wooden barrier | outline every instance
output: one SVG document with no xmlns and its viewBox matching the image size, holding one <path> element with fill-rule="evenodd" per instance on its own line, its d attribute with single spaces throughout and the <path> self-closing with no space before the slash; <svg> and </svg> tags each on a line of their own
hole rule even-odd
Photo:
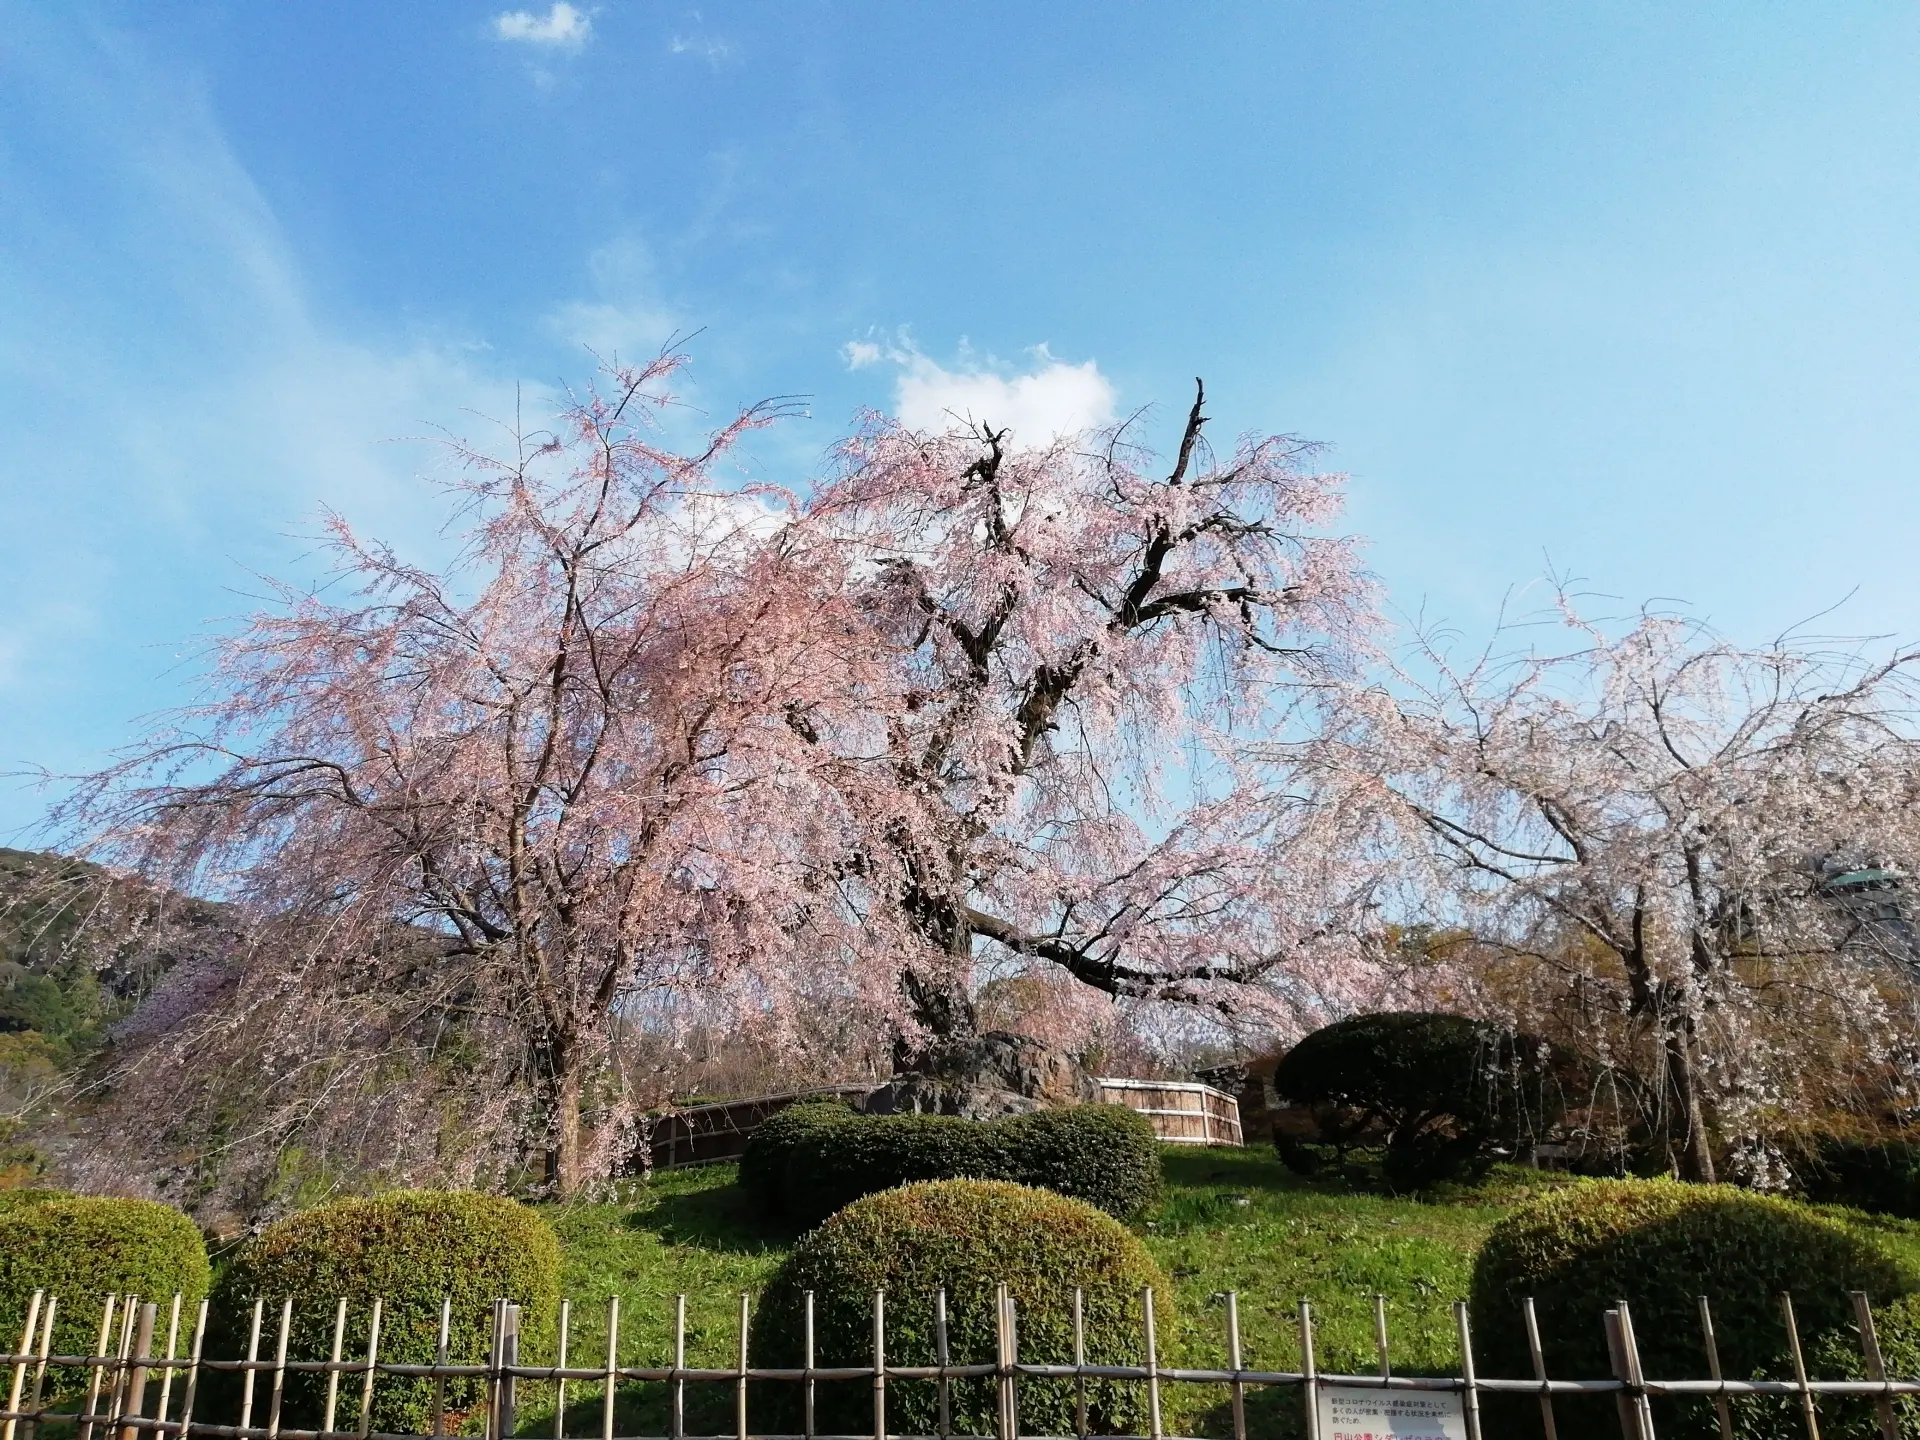
<svg viewBox="0 0 1920 1440">
<path fill-rule="evenodd" d="M 645 1120 L 645 1136 L 653 1168 L 670 1168 L 735 1160 L 742 1155 L 753 1132 L 771 1116 L 803 1099 L 865 1096 L 875 1087 L 869 1083 L 826 1087 L 790 1093 L 753 1097 L 688 1107 Z"/>
<path fill-rule="evenodd" d="M 755 1130 L 771 1116 L 801 1100 L 816 1098 L 853 1098 L 869 1094 L 875 1086 L 864 1083 L 745 1098 L 683 1108 L 644 1120 L 644 1135 L 652 1168 L 670 1168 L 738 1160 Z M 1199 1082 L 1149 1081 L 1097 1078 L 1102 1102 L 1125 1105 L 1147 1116 L 1160 1139 L 1173 1143 L 1238 1146 L 1243 1143 L 1239 1107 L 1233 1095 Z"/>
<path fill-rule="evenodd" d="M 1199 1082 L 1188 1082 L 1102 1078 L 1098 1080 L 1104 1103 L 1121 1104 L 1147 1116 L 1161 1140 L 1173 1143 L 1240 1146 L 1243 1142 L 1238 1102 L 1231 1094 Z"/>
</svg>

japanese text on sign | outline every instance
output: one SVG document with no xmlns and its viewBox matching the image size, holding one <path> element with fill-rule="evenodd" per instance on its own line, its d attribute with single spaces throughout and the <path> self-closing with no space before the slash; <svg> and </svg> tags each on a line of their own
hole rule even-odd
<svg viewBox="0 0 1920 1440">
<path fill-rule="evenodd" d="M 1322 1385 L 1319 1392 L 1319 1440 L 1468 1440 L 1461 1397 L 1456 1393 L 1443 1391 L 1382 1390 Z"/>
</svg>

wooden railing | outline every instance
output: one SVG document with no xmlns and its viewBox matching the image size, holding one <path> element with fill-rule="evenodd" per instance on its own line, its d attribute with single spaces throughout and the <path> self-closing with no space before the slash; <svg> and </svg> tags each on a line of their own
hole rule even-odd
<svg viewBox="0 0 1920 1440">
<path fill-rule="evenodd" d="M 1204 1083 L 1104 1078 L 1098 1080 L 1104 1102 L 1124 1105 L 1148 1117 L 1160 1139 L 1173 1143 L 1240 1146 L 1243 1142 L 1238 1102 L 1232 1095 Z"/>
<path fill-rule="evenodd" d="M 871 1083 L 826 1087 L 689 1106 L 646 1120 L 645 1136 L 653 1168 L 672 1168 L 736 1160 L 742 1155 L 753 1132 L 772 1115 L 803 1099 L 861 1096 L 871 1091 Z M 1147 1116 L 1160 1138 L 1171 1143 L 1236 1146 L 1243 1143 L 1237 1100 L 1225 1092 L 1198 1082 L 1152 1081 L 1098 1078 L 1103 1103 L 1121 1104 Z"/>
</svg>

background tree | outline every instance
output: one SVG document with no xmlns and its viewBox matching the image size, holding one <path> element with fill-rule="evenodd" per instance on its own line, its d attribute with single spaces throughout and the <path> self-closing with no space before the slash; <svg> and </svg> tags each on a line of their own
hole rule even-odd
<svg viewBox="0 0 1920 1440">
<path fill-rule="evenodd" d="M 779 497 L 715 475 L 734 442 L 776 412 L 752 409 L 683 456 L 657 438 L 674 360 L 662 358 L 568 408 L 558 432 L 516 436 L 507 460 L 463 448 L 453 494 L 471 526 L 467 547 L 444 573 L 418 567 L 332 523 L 339 600 L 288 590 L 222 645 L 209 699 L 78 792 L 63 816 L 101 854 L 180 890 L 240 901 L 250 926 L 242 952 L 174 979 L 120 1039 L 114 1086 L 127 1134 L 213 1134 L 271 1155 L 288 1144 L 352 1146 L 359 1164 L 447 1173 L 539 1154 L 550 1186 L 568 1194 L 615 1158 L 628 1096 L 611 1062 L 610 1033 L 623 1007 L 660 987 L 745 984 L 762 1014 L 821 965 L 848 969 L 842 995 L 858 1000 L 860 943 L 820 876 L 846 849 L 835 800 L 846 754 L 807 744 L 786 717 L 836 725 L 876 657 L 838 575 L 768 536 Z M 892 970 L 868 989 L 888 1004 Z"/>
<path fill-rule="evenodd" d="M 1499 1025 L 1447 1013 L 1386 1012 L 1354 1015 L 1306 1035 L 1279 1060 L 1271 1081 L 1280 1100 L 1309 1112 L 1317 1133 L 1310 1143 L 1277 1131 L 1274 1139 L 1284 1161 L 1297 1172 L 1312 1173 L 1321 1163 L 1320 1147 L 1330 1147 L 1341 1160 L 1351 1145 L 1383 1146 L 1383 1178 L 1396 1189 L 1416 1189 L 1449 1179 L 1478 1178 L 1501 1155 L 1513 1156 L 1548 1136 L 1561 1117 L 1567 1081 L 1581 1089 L 1575 1067 L 1545 1040 Z"/>
<path fill-rule="evenodd" d="M 1642 1080 L 1653 1124 L 1671 1164 L 1690 1179 L 1713 1179 L 1715 1138 L 1738 1145 L 1791 1125 L 1834 1070 L 1855 1074 L 1893 1059 L 1914 1032 L 1913 981 L 1920 954 L 1900 912 L 1905 881 L 1920 866 L 1913 655 L 1877 662 L 1790 644 L 1744 651 L 1695 624 L 1650 615 L 1617 636 L 1565 614 L 1575 646 L 1562 652 L 1487 653 L 1461 669 L 1434 644 L 1422 644 L 1389 688 L 1368 689 L 1313 744 L 1268 749 L 1319 802 L 1348 815 L 1352 834 L 1403 887 L 1382 901 L 1437 924 L 1465 926 L 1481 956 L 1519 962 L 1541 1010 L 1574 1005 L 1589 1014 L 1585 1045 Z M 1828 1050 L 1819 1066 L 1801 1064 L 1814 1040 Z M 1501 980 L 1516 1004 L 1512 969 Z"/>
<path fill-rule="evenodd" d="M 1338 917 L 1359 892 L 1314 833 L 1312 813 L 1276 811 L 1227 761 L 1226 736 L 1283 731 L 1315 688 L 1346 671 L 1369 623 L 1369 588 L 1350 541 L 1321 533 L 1340 511 L 1340 478 L 1308 468 L 1315 448 L 1290 437 L 1247 437 L 1222 459 L 1208 447 L 1200 391 L 1165 470 L 1123 428 L 1034 447 L 985 425 L 928 436 L 876 417 L 841 449 L 838 471 L 810 497 L 801 524 L 847 553 L 856 606 L 896 664 L 874 715 L 885 736 L 884 787 L 857 806 L 865 830 L 849 872 L 897 877 L 897 889 L 873 901 L 898 913 L 910 951 L 904 979 L 921 1033 L 951 1037 L 974 1028 L 969 992 L 978 961 L 995 953 L 1061 971 L 1112 996 L 1208 1004 L 1229 1011 L 1263 1002 L 1248 987 L 1284 972 L 1298 985 L 1317 962 L 1337 970 L 1349 954 Z"/>
</svg>

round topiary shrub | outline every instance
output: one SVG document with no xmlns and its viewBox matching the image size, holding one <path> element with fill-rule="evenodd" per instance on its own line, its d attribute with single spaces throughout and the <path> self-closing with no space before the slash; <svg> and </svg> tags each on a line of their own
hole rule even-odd
<svg viewBox="0 0 1920 1440">
<path fill-rule="evenodd" d="M 954 1180 L 909 1185 L 857 1200 L 803 1239 L 767 1285 L 752 1327 L 753 1364 L 773 1368 L 801 1365 L 803 1296 L 814 1292 L 817 1366 L 871 1364 L 873 1294 L 886 1292 L 886 1354 L 891 1365 L 935 1364 L 935 1291 L 947 1292 L 949 1364 L 992 1363 L 996 1356 L 996 1286 L 1007 1282 L 1016 1301 L 1020 1360 L 1035 1363 L 1072 1362 L 1072 1290 L 1082 1289 L 1088 1360 L 1095 1364 L 1140 1364 L 1144 1355 L 1142 1291 L 1153 1288 L 1160 1335 L 1177 1335 L 1171 1286 L 1138 1238 L 1112 1218 L 1084 1202 L 1005 1182 Z M 1095 1381 L 1087 1386 L 1090 1424 L 1095 1433 L 1146 1434 L 1148 1427 L 1145 1388 L 1137 1382 Z M 1074 1391 L 1066 1380 L 1022 1379 L 1018 1393 L 1022 1434 L 1075 1434 Z M 819 1433 L 870 1433 L 873 1423 L 871 1382 L 820 1382 L 816 1421 Z M 888 1428 L 892 1433 L 928 1435 L 937 1429 L 937 1388 L 933 1381 L 893 1381 L 887 1386 Z M 997 1396 L 990 1380 L 951 1380 L 952 1429 L 959 1434 L 994 1434 Z M 793 1433 L 798 1386 L 782 1383 L 768 1386 L 775 1420 Z"/>
<path fill-rule="evenodd" d="M 349 1300 L 346 1353 L 365 1356 L 372 1302 L 383 1300 L 380 1356 L 395 1363 L 426 1364 L 434 1360 L 443 1297 L 451 1299 L 450 1361 L 457 1364 L 484 1364 L 488 1355 L 492 1301 L 501 1297 L 522 1305 L 521 1353 L 544 1355 L 551 1346 L 560 1290 L 560 1249 L 553 1230 L 535 1211 L 511 1200 L 468 1192 L 403 1191 L 369 1199 L 348 1199 L 291 1216 L 269 1227 L 240 1253 L 219 1287 L 225 1323 L 237 1329 L 256 1299 L 266 1302 L 265 1335 L 274 1335 L 279 1304 L 290 1296 L 294 1303 L 290 1357 L 324 1360 L 329 1352 L 338 1298 Z M 425 1434 L 432 1420 L 432 1383 L 424 1379 L 382 1377 L 375 1386 L 374 1430 Z M 480 1402 L 480 1381 L 449 1381 L 446 1406 L 459 1412 Z M 323 1382 L 308 1374 L 288 1387 L 289 1403 L 306 1414 Z"/>
<path fill-rule="evenodd" d="M 1587 1181 L 1541 1196 L 1518 1209 L 1493 1229 L 1475 1262 L 1471 1306 L 1481 1374 L 1520 1378 L 1532 1374 L 1521 1314 L 1524 1298 L 1533 1296 L 1549 1375 L 1558 1379 L 1600 1378 L 1612 1375 L 1601 1317 L 1622 1298 L 1630 1302 L 1644 1373 L 1655 1380 L 1707 1377 L 1696 1298 L 1704 1292 L 1711 1302 L 1723 1373 L 1730 1377 L 1792 1374 L 1778 1296 L 1791 1293 L 1804 1346 L 1849 1326 L 1851 1290 L 1889 1299 L 1920 1288 L 1920 1279 L 1868 1237 L 1802 1205 L 1732 1188 L 1658 1181 Z M 1663 1436 L 1716 1434 L 1712 1408 L 1705 1400 L 1656 1403 L 1656 1428 Z M 1561 1406 L 1560 1431 L 1567 1437 L 1613 1435 L 1618 1425 L 1612 1404 L 1570 1401 Z M 1774 1407 L 1751 1407 L 1746 1424 L 1764 1427 Z"/>
<path fill-rule="evenodd" d="M 1318 1133 L 1312 1138 L 1276 1131 L 1276 1145 L 1288 1166 L 1306 1174 L 1326 1163 L 1318 1146 L 1330 1147 L 1336 1164 L 1355 1145 L 1384 1147 L 1383 1176 L 1394 1189 L 1403 1191 L 1482 1174 L 1498 1156 L 1532 1140 L 1562 1114 L 1561 1078 L 1572 1062 L 1535 1037 L 1460 1016 L 1425 1012 L 1385 1012 L 1354 1016 L 1307 1035 L 1277 1063 L 1273 1082 L 1276 1093 L 1288 1103 L 1311 1111 Z"/>
<path fill-rule="evenodd" d="M 170 1206 L 154 1201 L 15 1191 L 0 1211 L 0 1339 L 11 1350 L 22 1337 L 32 1292 L 38 1288 L 58 1297 L 52 1353 L 69 1355 L 94 1353 L 106 1294 L 135 1295 L 160 1303 L 163 1318 L 174 1294 L 179 1293 L 188 1315 L 209 1288 L 209 1263 L 202 1237 L 188 1216 Z"/>
</svg>

